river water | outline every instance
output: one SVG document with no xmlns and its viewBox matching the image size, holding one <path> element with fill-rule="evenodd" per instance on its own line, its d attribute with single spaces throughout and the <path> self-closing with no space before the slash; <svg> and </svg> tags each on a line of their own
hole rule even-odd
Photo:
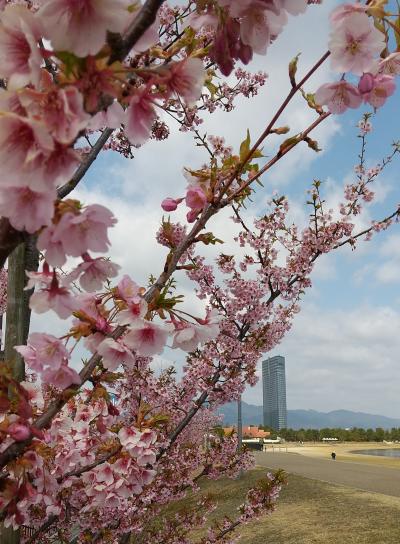
<svg viewBox="0 0 400 544">
<path fill-rule="evenodd" d="M 356 454 L 372 455 L 376 456 L 393 457 L 399 457 L 400 459 L 400 448 L 393 449 L 387 448 L 389 449 L 374 449 L 358 450 L 354 450 L 350 452 Z"/>
</svg>

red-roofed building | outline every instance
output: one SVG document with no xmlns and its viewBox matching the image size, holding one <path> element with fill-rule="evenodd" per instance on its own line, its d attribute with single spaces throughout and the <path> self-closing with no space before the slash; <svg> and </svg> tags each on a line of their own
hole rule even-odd
<svg viewBox="0 0 400 544">
<path fill-rule="evenodd" d="M 264 431 L 260 429 L 259 430 L 257 426 L 243 426 L 242 431 L 243 438 L 269 438 L 271 433 L 267 431 Z M 225 435 L 229 435 L 230 434 L 234 431 L 236 432 L 236 427 L 224 427 L 223 430 Z"/>
</svg>

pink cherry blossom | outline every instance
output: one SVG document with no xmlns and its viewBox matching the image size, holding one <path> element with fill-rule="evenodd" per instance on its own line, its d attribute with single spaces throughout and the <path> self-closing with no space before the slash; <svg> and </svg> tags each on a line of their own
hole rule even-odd
<svg viewBox="0 0 400 544">
<path fill-rule="evenodd" d="M 194 210 L 198 210 L 203 208 L 207 202 L 207 198 L 202 188 L 198 186 L 190 186 L 187 191 L 185 201 L 187 206 Z"/>
<path fill-rule="evenodd" d="M 52 282 L 50 286 L 39 291 L 35 291 L 31 296 L 29 305 L 31 309 L 38 313 L 44 313 L 51 309 L 62 319 L 68 318 L 71 314 L 73 312 L 78 309 L 77 301 L 67 289 L 59 286 L 58 282 Z"/>
<path fill-rule="evenodd" d="M 383 74 L 390 75 L 400 75 L 400 52 L 394 52 L 389 55 L 385 58 L 380 60 L 378 67 L 378 72 Z"/>
<path fill-rule="evenodd" d="M 200 341 L 198 334 L 197 335 L 199 326 L 188 324 L 177 328 L 174 336 L 172 346 L 173 349 L 179 348 L 185 351 L 189 352 L 194 351 L 197 347 Z"/>
<path fill-rule="evenodd" d="M 26 289 L 31 289 L 37 286 L 44 287 L 49 287 L 53 280 L 53 273 L 51 272 L 47 263 L 44 263 L 43 268 L 41 272 L 26 271 L 26 275 L 29 279 L 27 284 Z"/>
<path fill-rule="evenodd" d="M 76 169 L 80 162 L 80 158 L 77 152 L 70 147 L 61 144 L 56 141 L 55 143 L 54 150 L 42 160 L 38 157 L 36 160 L 37 168 L 42 167 L 42 176 L 46 186 L 61 185 L 68 181 Z"/>
<path fill-rule="evenodd" d="M 144 88 L 137 90 L 130 98 L 129 106 L 126 111 L 125 133 L 132 145 L 142 145 L 150 136 L 152 125 L 156 118 L 156 114 L 151 96 L 149 94 L 148 89 L 144 87 Z"/>
<path fill-rule="evenodd" d="M 8 85 L 8 89 L 16 89 L 31 83 L 35 86 L 38 86 L 40 78 L 40 68 L 43 61 L 37 42 L 41 37 L 41 29 L 40 22 L 26 7 L 19 5 L 8 5 L 1 14 L 0 33 L 0 78 L 9 78 Z"/>
<path fill-rule="evenodd" d="M 271 40 L 271 31 L 269 21 L 269 17 L 270 13 L 265 10 L 261 4 L 254 3 L 243 18 L 240 27 L 240 34 L 243 44 L 248 45 L 256 54 L 265 55 L 268 46 Z"/>
<path fill-rule="evenodd" d="M 100 344 L 105 338 L 104 334 L 103 334 L 99 332 L 95 332 L 97 333 L 92 334 L 86 338 L 85 337 L 84 344 L 85 348 L 94 353 L 96 352 L 98 347 Z"/>
<path fill-rule="evenodd" d="M 393 76 L 383 74 L 379 74 L 373 78 L 372 83 L 369 89 L 363 93 L 363 100 L 371 105 L 375 108 L 378 108 L 384 105 L 388 97 L 394 93 L 396 88 L 395 79 Z"/>
<path fill-rule="evenodd" d="M 183 98 L 187 105 L 193 105 L 200 97 L 205 78 L 205 71 L 202 60 L 195 58 L 188 58 L 178 63 L 174 63 L 169 66 L 168 74 L 165 78 L 166 83 L 170 91 L 177 94 Z"/>
<path fill-rule="evenodd" d="M 83 97 L 75 86 L 67 86 L 61 89 L 53 88 L 41 92 L 31 89 L 26 89 L 20 94 L 19 98 L 22 105 L 30 116 L 43 119 L 53 137 L 59 142 L 63 144 L 69 144 L 74 142 L 79 133 L 85 128 L 89 121 L 90 117 L 83 109 Z"/>
<path fill-rule="evenodd" d="M 79 385 L 81 381 L 79 374 L 73 369 L 66 364 L 63 363 L 59 368 L 55 369 L 49 367 L 45 369 L 42 373 L 42 379 L 47 382 L 55 386 L 60 389 L 64 389 L 74 384 Z"/>
<path fill-rule="evenodd" d="M 107 338 L 101 342 L 97 348 L 97 353 L 102 356 L 103 360 L 103 366 L 112 371 L 116 370 L 124 362 L 128 367 L 132 367 L 135 362 L 135 358 L 129 349 L 120 342 L 117 342 L 111 338 Z"/>
<path fill-rule="evenodd" d="M 125 112 L 124 110 L 118 101 L 114 101 L 105 111 L 103 110 L 98 113 L 92 117 L 88 125 L 91 130 L 99 130 L 105 127 L 114 128 L 118 128 L 124 122 L 125 118 Z"/>
<path fill-rule="evenodd" d="M 283 6 L 286 11 L 290 14 L 293 15 L 298 15 L 305 12 L 307 8 L 308 2 L 307 0 L 283 0 Z"/>
<path fill-rule="evenodd" d="M 142 297 L 138 297 L 128 303 L 128 308 L 120 311 L 115 320 L 121 325 L 129 325 L 134 323 L 138 319 L 144 318 L 148 310 L 148 306 L 146 301 Z"/>
<path fill-rule="evenodd" d="M 97 54 L 105 43 L 107 31 L 119 33 L 124 30 L 129 20 L 129 14 L 127 10 L 131 0 L 79 0 L 75 1 L 67 0 L 44 0 L 40 9 L 38 15 L 43 24 L 45 37 L 50 40 L 54 49 L 60 51 L 70 51 L 81 57 Z"/>
<path fill-rule="evenodd" d="M 353 14 L 358 13 L 365 14 L 368 7 L 360 3 L 355 3 L 353 4 L 343 4 L 339 6 L 332 11 L 330 15 L 331 24 L 335 24 L 343 22 L 344 19 Z"/>
<path fill-rule="evenodd" d="M 332 68 L 338 72 L 351 72 L 357 75 L 362 75 L 363 72 L 368 72 L 373 65 L 374 59 L 385 47 L 384 35 L 378 30 L 377 30 L 367 15 L 362 13 L 356 13 L 346 17 L 340 25 L 335 26 L 331 34 L 329 44 L 329 48 L 331 52 L 331 60 Z"/>
<path fill-rule="evenodd" d="M 30 233 L 34 233 L 42 227 L 50 224 L 53 216 L 53 204 L 56 198 L 56 189 L 51 189 L 41 192 L 35 191 L 28 187 L 0 187 L 0 215 L 9 218 L 11 224 L 15 229 L 23 231 L 24 230 Z"/>
<path fill-rule="evenodd" d="M 125 274 L 117 285 L 117 289 L 118 297 L 128 303 L 130 302 L 134 302 L 139 294 L 140 288 L 129 276 Z"/>
<path fill-rule="evenodd" d="M 44 253 L 45 255 L 46 262 L 50 265 L 54 267 L 61 267 L 65 264 L 66 260 L 66 254 L 63 247 L 62 241 L 58 240 L 54 242 L 53 238 L 55 231 L 55 225 L 51 224 L 51 225 L 43 229 L 40 233 L 38 237 L 37 244 L 38 249 Z"/>
<path fill-rule="evenodd" d="M 322 85 L 315 94 L 315 102 L 321 106 L 326 105 L 331 113 L 342 113 L 349 108 L 358 108 L 362 102 L 362 98 L 358 89 L 358 88 L 344 80 L 338 82 Z"/>
<path fill-rule="evenodd" d="M 59 368 L 64 361 L 68 360 L 69 354 L 62 341 L 52 335 L 41 333 L 31 333 L 29 336 L 27 345 L 15 346 L 15 349 L 24 357 L 25 361 L 29 367 L 36 371 L 41 372 L 44 366 L 48 366 L 54 369 Z"/>
<path fill-rule="evenodd" d="M 53 231 L 52 242 L 61 242 L 66 254 L 77 257 L 89 251 L 100 252 L 106 252 L 110 243 L 107 234 L 108 227 L 112 227 L 116 221 L 112 213 L 106 207 L 96 204 L 85 207 L 78 215 L 71 212 L 64 213 Z"/>
<path fill-rule="evenodd" d="M 103 286 L 105 281 L 109 278 L 115 277 L 118 273 L 120 266 L 102 257 L 93 259 L 87 254 L 83 254 L 83 262 L 78 265 L 72 272 L 67 275 L 65 279 L 68 285 L 71 282 L 76 281 L 79 277 L 79 283 L 85 291 L 92 292 L 100 290 Z"/>
<path fill-rule="evenodd" d="M 2 164 L 2 174 L 5 179 L 8 186 L 13 185 L 20 186 L 29 185 L 32 190 L 47 190 L 48 186 L 43 181 L 43 172 L 42 163 L 51 153 L 54 149 L 54 142 L 43 123 L 33 120 L 21 117 L 11 113 L 3 113 L 0 117 L 0 160 Z"/>
<path fill-rule="evenodd" d="M 168 332 L 166 329 L 150 321 L 138 319 L 129 327 L 128 332 L 124 338 L 124 343 L 139 355 L 147 357 L 158 354 L 162 352 L 166 343 Z"/>
</svg>

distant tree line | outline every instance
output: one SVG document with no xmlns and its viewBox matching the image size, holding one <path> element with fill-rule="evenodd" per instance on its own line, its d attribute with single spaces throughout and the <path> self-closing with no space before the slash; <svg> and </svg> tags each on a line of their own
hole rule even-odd
<svg viewBox="0 0 400 544">
<path fill-rule="evenodd" d="M 336 438 L 340 441 L 352 441 L 363 442 L 376 441 L 380 442 L 384 440 L 391 441 L 400 441 L 400 428 L 383 429 L 383 428 L 370 429 L 357 428 L 355 427 L 350 429 L 336 428 L 310 429 L 301 429 L 297 430 L 291 429 L 282 429 L 278 431 L 266 427 L 259 426 L 260 429 L 271 431 L 271 438 L 275 438 L 278 435 L 288 441 L 306 442 L 315 441 L 320 441 L 324 438 Z"/>
</svg>

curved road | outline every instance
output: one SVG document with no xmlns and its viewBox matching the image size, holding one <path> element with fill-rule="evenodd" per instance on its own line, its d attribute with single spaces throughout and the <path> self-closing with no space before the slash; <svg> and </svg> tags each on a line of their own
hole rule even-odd
<svg viewBox="0 0 400 544">
<path fill-rule="evenodd" d="M 273 469 L 282 468 L 287 472 L 310 478 L 347 486 L 367 491 L 375 492 L 397 497 L 400 497 L 400 470 L 383 467 L 336 460 L 313 458 L 294 453 L 269 453 L 255 452 L 257 465 Z"/>
</svg>

